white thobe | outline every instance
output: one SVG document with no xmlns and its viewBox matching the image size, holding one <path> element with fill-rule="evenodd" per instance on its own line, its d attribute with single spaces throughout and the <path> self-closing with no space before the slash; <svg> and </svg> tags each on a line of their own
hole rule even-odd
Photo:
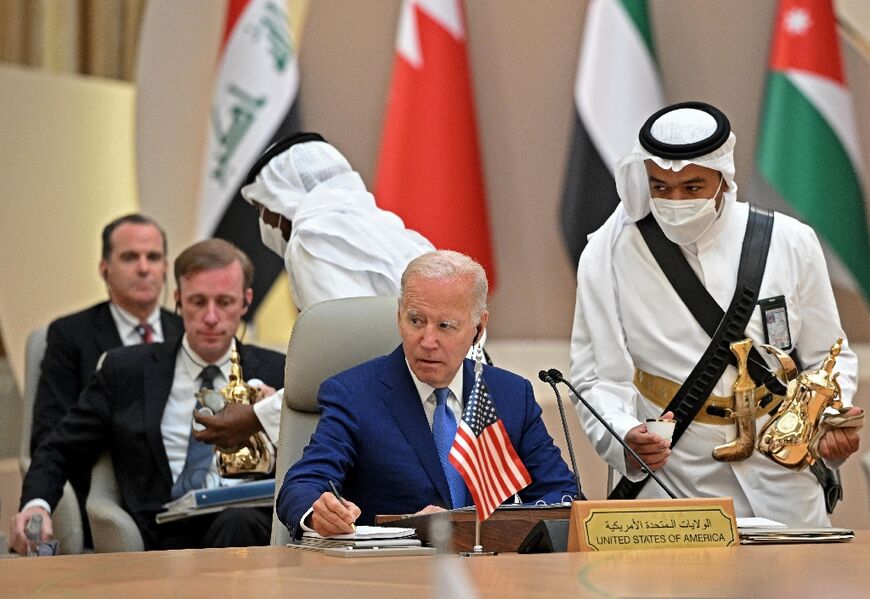
<svg viewBox="0 0 870 599">
<path fill-rule="evenodd" d="M 632 382 L 635 368 L 682 383 L 693 368 L 711 341 L 668 282 L 633 223 L 625 223 L 623 215 L 616 214 L 592 237 L 579 263 L 577 297 L 571 349 L 571 379 L 582 395 L 607 419 L 621 437 L 645 419 L 660 415 L 662 409 L 641 396 Z M 777 464 L 757 452 L 742 462 L 717 462 L 710 457 L 713 448 L 736 438 L 736 426 L 695 423 L 690 425 L 658 474 L 679 496 L 692 497 L 732 496 L 737 517 L 758 516 L 781 521 L 793 526 L 829 526 L 820 485 L 810 471 L 794 472 Z M 804 368 L 817 368 L 837 338 L 844 337 L 821 249 L 813 230 L 794 219 L 777 213 L 759 299 L 785 296 L 791 339 Z M 713 298 L 726 311 L 733 296 L 748 212 L 747 204 L 729 202 L 712 228 L 697 243 L 689 261 Z M 581 421 L 596 450 L 616 471 L 627 472 L 623 449 L 581 404 L 577 406 Z M 844 403 L 850 405 L 857 379 L 857 358 L 845 342 L 836 364 Z M 756 306 L 745 333 L 757 344 L 765 342 L 760 309 Z M 714 388 L 713 394 L 730 397 L 737 370 L 730 365 Z M 667 497 L 652 480 L 646 484 L 639 497 Z M 631 471 L 630 478 L 640 479 L 639 471 Z M 759 429 L 770 417 L 757 419 Z"/>
</svg>

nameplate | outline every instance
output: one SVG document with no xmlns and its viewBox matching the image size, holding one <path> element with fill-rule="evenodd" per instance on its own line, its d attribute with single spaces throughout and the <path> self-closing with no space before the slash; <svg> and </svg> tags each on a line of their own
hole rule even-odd
<svg viewBox="0 0 870 599">
<path fill-rule="evenodd" d="M 732 498 L 728 498 L 574 501 L 571 510 L 568 543 L 568 551 L 601 551 L 673 548 L 727 547 L 739 544 L 739 540 Z"/>
</svg>

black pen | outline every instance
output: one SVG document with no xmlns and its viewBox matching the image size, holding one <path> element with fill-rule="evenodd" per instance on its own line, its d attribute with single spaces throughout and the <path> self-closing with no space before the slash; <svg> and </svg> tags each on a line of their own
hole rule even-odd
<svg viewBox="0 0 870 599">
<path fill-rule="evenodd" d="M 348 505 L 344 499 L 339 493 L 333 481 L 329 479 L 329 483 L 331 491 L 341 504 L 343 506 L 347 509 Z M 354 523 L 350 523 L 351 526 L 354 532 L 356 532 L 356 527 Z"/>
</svg>

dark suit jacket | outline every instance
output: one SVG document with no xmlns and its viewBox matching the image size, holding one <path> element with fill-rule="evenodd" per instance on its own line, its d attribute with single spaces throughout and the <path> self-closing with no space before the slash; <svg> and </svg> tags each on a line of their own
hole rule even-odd
<svg viewBox="0 0 870 599">
<path fill-rule="evenodd" d="M 100 356 L 109 350 L 122 345 L 108 302 L 102 302 L 79 312 L 59 318 L 50 324 L 47 335 L 47 345 L 41 368 L 41 373 L 33 408 L 33 420 L 31 434 L 31 454 L 35 451 L 38 444 L 45 439 L 76 401 L 93 376 Z M 161 309 L 161 324 L 165 341 L 179 339 L 184 331 L 181 317 Z"/>
<path fill-rule="evenodd" d="M 108 352 L 100 370 L 83 392 L 78 401 L 36 451 L 23 483 L 21 505 L 35 498 L 43 498 L 54 508 L 60 498 L 68 463 L 92 465 L 103 451 L 111 449 L 115 474 L 125 508 L 133 517 L 142 533 L 146 548 L 158 547 L 159 534 L 154 517 L 170 499 L 172 478 L 160 428 L 163 412 L 172 387 L 176 358 L 180 341 L 117 348 Z M 245 379 L 258 378 L 277 389 L 283 384 L 284 355 L 273 351 L 237 344 Z"/>
<path fill-rule="evenodd" d="M 362 511 L 358 524 L 373 524 L 375 515 L 413 513 L 428 505 L 451 506 L 448 484 L 442 469 L 429 425 L 417 391 L 409 372 L 400 346 L 390 354 L 362 364 L 325 381 L 319 391 L 318 398 L 321 414 L 317 428 L 301 459 L 290 468 L 281 488 L 277 503 L 277 514 L 293 535 L 299 537 L 298 521 L 321 494 L 329 489 L 330 479 L 339 484 L 342 495 L 357 504 Z M 495 405 L 513 445 L 531 477 L 532 483 L 519 493 L 524 502 L 542 499 L 548 503 L 562 501 L 563 495 L 576 496 L 576 484 L 544 425 L 529 382 L 519 376 L 497 368 L 484 366 L 484 377 Z M 464 360 L 463 396 L 467 402 L 474 380 L 473 361 Z"/>
</svg>

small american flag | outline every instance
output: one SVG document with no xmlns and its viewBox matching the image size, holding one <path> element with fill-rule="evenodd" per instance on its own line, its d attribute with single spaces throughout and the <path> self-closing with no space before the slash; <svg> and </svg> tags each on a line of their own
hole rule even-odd
<svg viewBox="0 0 870 599">
<path fill-rule="evenodd" d="M 449 456 L 450 461 L 462 476 L 477 507 L 477 519 L 483 522 L 506 499 L 531 483 L 530 475 L 519 458 L 497 413 L 482 375 L 482 367 L 478 366 L 475 373 L 475 383 L 463 413 Z"/>
</svg>

